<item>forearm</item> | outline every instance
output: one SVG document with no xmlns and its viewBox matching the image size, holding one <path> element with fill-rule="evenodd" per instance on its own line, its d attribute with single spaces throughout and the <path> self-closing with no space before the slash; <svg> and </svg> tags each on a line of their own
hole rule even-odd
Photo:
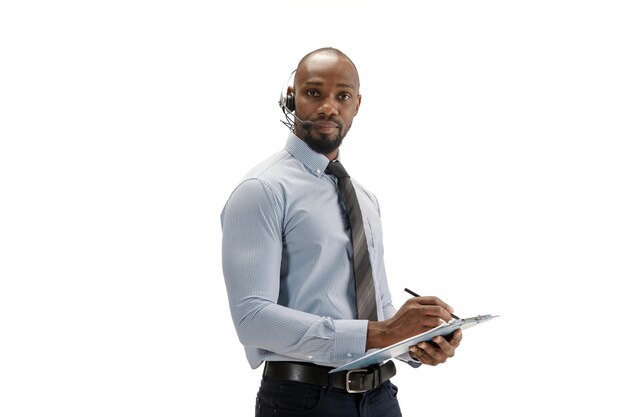
<svg viewBox="0 0 626 417">
<path fill-rule="evenodd" d="M 368 322 L 368 327 L 366 343 L 366 350 L 385 347 L 389 345 L 388 338 L 389 340 L 388 330 L 384 323 L 380 322 Z M 421 363 L 413 359 L 408 352 L 395 357 L 415 368 L 419 367 Z"/>
<path fill-rule="evenodd" d="M 394 316 L 397 311 L 391 302 L 391 297 L 388 290 L 385 279 L 381 292 L 382 294 L 381 299 L 381 303 L 383 303 L 383 320 L 376 322 L 368 322 L 368 325 L 366 341 L 366 350 L 377 348 L 382 348 L 388 346 L 387 339 L 388 341 L 387 327 L 384 320 L 389 319 Z"/>
<path fill-rule="evenodd" d="M 258 348 L 291 357 L 297 360 L 331 363 L 357 357 L 365 353 L 365 343 L 367 322 L 360 320 L 337 320 L 327 317 L 323 317 L 287 308 L 269 301 L 252 298 L 248 298 L 244 303 L 230 303 L 236 306 L 232 312 L 235 325 L 241 343 L 246 346 Z"/>
</svg>

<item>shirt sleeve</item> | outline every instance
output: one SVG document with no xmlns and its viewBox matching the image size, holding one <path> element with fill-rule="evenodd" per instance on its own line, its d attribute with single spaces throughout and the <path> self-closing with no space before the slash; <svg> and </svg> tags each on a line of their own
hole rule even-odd
<svg viewBox="0 0 626 417">
<path fill-rule="evenodd" d="M 231 195 L 225 206 L 221 217 L 223 237 L 222 242 L 222 264 L 232 317 L 239 339 L 244 346 L 262 349 L 301 360 L 322 363 L 332 363 L 365 354 L 367 320 L 338 320 L 288 308 L 277 303 L 280 289 L 280 279 L 283 245 L 283 203 L 277 192 L 261 179 L 248 179 L 240 184 Z"/>
</svg>

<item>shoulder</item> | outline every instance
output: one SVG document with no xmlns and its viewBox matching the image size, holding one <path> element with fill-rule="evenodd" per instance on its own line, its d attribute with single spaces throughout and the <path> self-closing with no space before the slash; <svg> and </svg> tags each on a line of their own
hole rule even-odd
<svg viewBox="0 0 626 417">
<path fill-rule="evenodd" d="M 380 208 L 378 200 L 375 194 L 369 190 L 356 180 L 352 179 L 352 181 L 356 189 L 359 190 L 362 196 L 366 197 L 366 202 L 370 203 L 371 204 L 375 207 L 376 211 L 380 213 Z"/>
<path fill-rule="evenodd" d="M 287 150 L 283 149 L 263 161 L 250 170 L 241 181 L 257 180 L 278 191 L 295 178 L 305 174 L 306 168 L 301 161 L 296 158 L 290 153 Z"/>
<path fill-rule="evenodd" d="M 269 181 L 272 181 L 281 170 L 289 158 L 289 153 L 284 150 L 281 150 L 262 161 L 248 171 L 242 180 L 242 182 L 247 180 L 254 179 Z"/>
<path fill-rule="evenodd" d="M 286 185 L 294 175 L 294 171 L 302 170 L 301 163 L 293 157 L 290 153 L 283 149 L 267 158 L 248 171 L 234 188 L 227 200 L 226 207 L 236 201 L 249 206 L 257 206 L 265 204 L 269 204 L 276 207 L 283 207 L 286 196 Z"/>
<path fill-rule="evenodd" d="M 248 171 L 239 181 L 231 193 L 227 201 L 226 206 L 234 200 L 242 200 L 252 202 L 269 197 L 275 193 L 276 185 L 277 172 L 285 159 L 289 155 L 281 151 L 267 158 Z"/>
</svg>

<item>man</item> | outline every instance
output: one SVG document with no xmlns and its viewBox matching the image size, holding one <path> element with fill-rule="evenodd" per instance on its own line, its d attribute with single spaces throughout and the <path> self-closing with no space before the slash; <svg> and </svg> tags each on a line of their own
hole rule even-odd
<svg viewBox="0 0 626 417">
<path fill-rule="evenodd" d="M 335 48 L 321 48 L 304 56 L 296 68 L 293 85 L 288 87 L 280 101 L 292 129 L 284 149 L 254 168 L 233 191 L 222 212 L 223 248 L 223 268 L 233 321 L 251 367 L 256 368 L 265 362 L 264 374 L 257 398 L 256 416 L 401 416 L 395 387 L 388 379 L 396 373 L 393 360 L 349 375 L 344 372 L 329 374 L 330 370 L 358 358 L 371 349 L 385 347 L 451 320 L 452 308 L 436 297 L 413 297 L 396 312 L 392 304 L 384 266 L 380 216 L 377 198 L 348 176 L 338 160 L 340 146 L 358 112 L 361 102 L 359 78 L 355 64 L 344 54 Z M 460 329 L 448 338 L 437 337 L 431 342 L 413 346 L 403 360 L 416 367 L 422 364 L 437 365 L 452 357 L 462 338 Z"/>
</svg>

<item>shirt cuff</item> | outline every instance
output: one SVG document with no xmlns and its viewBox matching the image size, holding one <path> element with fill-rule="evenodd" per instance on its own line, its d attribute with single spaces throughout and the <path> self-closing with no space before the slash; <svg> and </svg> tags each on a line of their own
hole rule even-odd
<svg viewBox="0 0 626 417">
<path fill-rule="evenodd" d="M 415 368 L 421 367 L 422 363 L 412 358 L 408 352 L 397 356 L 396 359 L 398 359 L 406 363 L 412 367 Z"/>
<path fill-rule="evenodd" d="M 364 355 L 366 343 L 368 320 L 335 320 L 335 354 L 336 360 L 350 360 Z"/>
</svg>

